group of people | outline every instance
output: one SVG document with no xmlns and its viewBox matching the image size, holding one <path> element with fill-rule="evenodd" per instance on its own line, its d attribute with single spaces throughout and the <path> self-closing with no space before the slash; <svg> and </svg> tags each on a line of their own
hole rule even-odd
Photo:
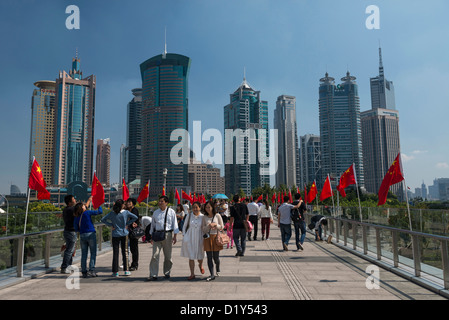
<svg viewBox="0 0 449 320">
<path fill-rule="evenodd" d="M 132 236 L 132 230 L 139 227 L 145 229 L 145 242 L 150 242 L 153 248 L 147 281 L 154 281 L 158 280 L 160 254 L 162 250 L 164 256 L 163 267 L 164 278 L 169 279 L 173 264 L 172 257 L 172 247 L 177 241 L 179 231 L 183 234 L 181 256 L 189 259 L 190 275 L 187 280 L 195 280 L 195 260 L 202 275 L 205 273 L 203 261 L 206 256 L 209 275 L 206 280 L 211 281 L 220 275 L 220 251 L 224 248 L 216 240 L 218 233 L 226 230 L 232 249 L 235 243 L 236 252 L 235 256 L 244 256 L 246 248 L 246 241 L 258 240 L 258 221 L 261 221 L 262 240 L 269 240 L 270 226 L 274 221 L 271 207 L 265 199 L 259 203 L 246 199 L 242 202 L 237 194 L 233 199 L 234 204 L 229 207 L 225 201 L 210 200 L 204 204 L 195 201 L 189 209 L 188 204 L 180 205 L 174 210 L 169 207 L 169 199 L 165 196 L 159 197 L 158 208 L 151 217 L 140 217 L 136 206 L 136 200 L 132 198 L 125 200 L 120 199 L 115 202 L 111 212 L 104 216 L 100 221 L 112 228 L 111 241 L 113 252 L 112 277 L 119 277 L 119 251 L 121 250 L 124 275 L 129 276 L 131 272 L 138 269 L 139 252 L 138 247 L 139 237 Z M 96 277 L 95 267 L 96 259 L 96 235 L 92 217 L 103 213 L 101 206 L 95 210 L 88 210 L 92 198 L 85 203 L 77 202 L 71 194 L 65 197 L 67 207 L 63 210 L 65 249 L 61 266 L 61 273 L 71 273 L 67 269 L 72 263 L 78 232 L 80 237 L 81 255 L 81 270 L 83 277 Z M 280 227 L 283 250 L 288 251 L 288 246 L 292 233 L 292 221 L 296 236 L 296 246 L 298 250 L 304 250 L 303 244 L 306 236 L 306 226 L 304 214 L 308 208 L 296 193 L 294 203 L 288 203 L 289 197 L 284 197 L 284 203 L 278 206 L 276 211 L 278 215 L 278 227 Z M 315 240 L 321 240 L 322 225 L 326 225 L 326 219 L 322 216 L 314 216 L 308 229 L 315 229 Z M 131 251 L 132 263 L 128 263 L 128 245 Z M 90 261 L 87 267 L 88 250 L 90 253 Z"/>
</svg>

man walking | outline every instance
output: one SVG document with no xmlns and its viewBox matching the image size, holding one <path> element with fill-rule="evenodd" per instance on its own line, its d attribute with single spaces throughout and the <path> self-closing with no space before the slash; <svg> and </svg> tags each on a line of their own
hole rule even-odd
<svg viewBox="0 0 449 320">
<path fill-rule="evenodd" d="M 304 240 L 306 236 L 306 225 L 304 216 L 304 212 L 307 211 L 306 205 L 305 204 L 300 198 L 300 194 L 296 192 L 295 196 L 295 200 L 292 205 L 297 205 L 299 202 L 300 206 L 298 209 L 296 209 L 292 210 L 292 219 L 295 231 L 296 243 L 296 244 L 298 251 L 299 249 L 304 250 L 303 246 Z M 299 234 L 300 230 L 301 232 L 301 237 Z"/>
<path fill-rule="evenodd" d="M 246 245 L 246 241 L 247 233 L 245 223 L 249 219 L 249 215 L 247 205 L 240 203 L 240 199 L 239 195 L 234 195 L 233 199 L 234 205 L 230 207 L 230 226 L 233 226 L 233 238 L 237 251 L 236 256 L 244 256 Z"/>
<path fill-rule="evenodd" d="M 174 210 L 168 207 L 169 200 L 167 196 L 161 196 L 158 203 L 159 207 L 153 214 L 150 232 L 152 238 L 150 242 L 153 246 L 153 252 L 149 268 L 150 273 L 148 281 L 152 281 L 157 280 L 159 265 L 160 250 L 162 250 L 164 254 L 163 272 L 166 279 L 169 279 L 171 270 L 173 264 L 172 259 L 172 246 L 177 242 L 177 235 L 179 231 L 178 227 L 176 214 Z M 157 231 L 161 231 L 165 232 L 165 239 L 160 241 L 154 241 L 153 234 Z"/>
<path fill-rule="evenodd" d="M 258 226 L 258 219 L 260 208 L 257 203 L 253 200 L 252 202 L 247 204 L 249 216 L 249 220 L 253 225 L 254 236 L 253 240 L 257 240 Z M 248 240 L 251 241 L 251 232 L 248 232 Z"/>
<path fill-rule="evenodd" d="M 293 205 L 289 203 L 289 196 L 284 196 L 284 202 L 278 209 L 278 227 L 280 228 L 283 247 L 284 251 L 288 251 L 288 243 L 291 237 L 292 230 L 291 229 L 291 213 L 292 209 L 296 209 L 300 207 L 300 203 Z"/>
<path fill-rule="evenodd" d="M 138 238 L 133 238 L 131 235 L 131 231 L 138 226 L 139 223 L 141 218 L 140 218 L 138 209 L 135 206 L 137 202 L 135 198 L 130 198 L 126 200 L 125 205 L 126 209 L 132 213 L 137 216 L 138 220 L 134 222 L 128 227 L 129 231 L 128 237 L 129 239 L 129 244 L 132 257 L 132 261 L 131 265 L 129 269 L 130 271 L 134 271 L 138 269 L 139 252 L 138 243 Z"/>
</svg>

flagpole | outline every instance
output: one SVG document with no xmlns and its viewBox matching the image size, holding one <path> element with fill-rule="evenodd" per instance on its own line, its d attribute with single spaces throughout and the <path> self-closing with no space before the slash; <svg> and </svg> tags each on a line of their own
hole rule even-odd
<svg viewBox="0 0 449 320">
<path fill-rule="evenodd" d="M 337 207 L 338 217 L 340 217 L 340 211 L 339 196 L 339 192 L 337 188 Z M 340 176 L 339 175 L 337 182 L 338 180 L 338 184 L 339 182 L 341 177 L 341 173 Z"/>
<path fill-rule="evenodd" d="M 330 177 L 328 173 L 329 186 L 330 185 L 332 196 L 331 195 L 333 206 L 333 212 L 335 212 L 335 208 L 333 194 L 332 187 L 330 183 Z"/>
<path fill-rule="evenodd" d="M 406 202 L 408 214 L 409 220 L 409 225 L 410 231 L 414 231 L 412 229 L 412 225 L 410 211 L 408 198 L 406 186 L 405 179 L 404 177 L 403 184 L 406 196 Z"/>
<path fill-rule="evenodd" d="M 21 256 L 22 261 L 20 264 L 21 269 L 20 270 L 20 276 L 23 277 L 23 268 L 25 252 L 24 247 L 25 249 L 25 238 L 27 221 L 27 217 L 29 209 L 30 192 L 29 181 L 28 179 L 27 194 L 27 200 L 25 218 L 24 225 L 24 229 L 23 236 L 24 234 L 22 245 L 22 258 Z M 33 162 L 32 162 L 34 165 L 35 157 L 36 156 L 33 156 Z"/>
<path fill-rule="evenodd" d="M 359 192 L 357 179 L 355 167 L 355 165 L 353 162 L 353 171 L 355 179 L 356 184 L 356 188 L 358 197 L 359 206 L 360 222 L 362 222 L 362 212 L 360 198 Z"/>
</svg>

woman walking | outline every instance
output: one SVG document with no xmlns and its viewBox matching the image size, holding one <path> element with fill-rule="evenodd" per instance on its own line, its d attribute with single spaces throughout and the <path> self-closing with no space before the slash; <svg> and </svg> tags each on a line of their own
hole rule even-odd
<svg viewBox="0 0 449 320">
<path fill-rule="evenodd" d="M 210 281 L 215 279 L 214 268 L 214 264 L 215 262 L 216 275 L 219 276 L 220 268 L 219 251 L 223 249 L 223 246 L 218 245 L 215 240 L 217 236 L 217 232 L 223 230 L 223 221 L 220 214 L 217 214 L 214 205 L 210 201 L 205 204 L 205 212 L 202 223 L 202 230 L 204 234 L 204 250 L 206 251 L 208 266 L 210 272 L 210 276 L 205 280 Z"/>
<path fill-rule="evenodd" d="M 125 209 L 125 203 L 122 199 L 118 199 L 115 203 L 111 212 L 100 220 L 107 225 L 112 227 L 112 244 L 113 248 L 112 275 L 114 277 L 118 277 L 119 265 L 119 247 L 121 247 L 123 263 L 124 273 L 125 277 L 131 275 L 130 271 L 128 271 L 128 261 L 127 250 L 128 246 L 127 242 L 128 230 L 128 226 L 138 220 L 137 216 Z"/>
<path fill-rule="evenodd" d="M 86 204 L 80 202 L 75 205 L 74 210 L 74 227 L 75 231 L 80 233 L 81 259 L 81 270 L 83 278 L 89 277 L 96 277 L 97 275 L 95 271 L 96 258 L 97 252 L 97 244 L 96 231 L 91 216 L 99 215 L 103 213 L 101 205 L 97 210 L 87 210 Z M 90 257 L 89 268 L 87 271 L 87 261 L 88 251 L 90 251 Z"/>
<path fill-rule="evenodd" d="M 183 237 L 181 251 L 181 256 L 189 259 L 190 275 L 188 280 L 192 280 L 195 279 L 195 275 L 194 271 L 195 265 L 195 260 L 198 260 L 198 265 L 202 274 L 206 273 L 205 272 L 203 267 L 204 251 L 203 237 L 202 224 L 203 216 L 204 216 L 201 212 L 201 202 L 194 202 L 192 206 L 192 212 L 187 214 L 184 224 L 183 233 Z"/>
<path fill-rule="evenodd" d="M 260 209 L 259 214 L 261 219 L 262 235 L 262 240 L 267 239 L 265 240 L 269 240 L 270 224 L 273 223 L 273 218 L 271 210 L 271 206 L 268 205 L 268 201 L 267 200 L 263 200 L 264 205 L 260 207 Z"/>
</svg>

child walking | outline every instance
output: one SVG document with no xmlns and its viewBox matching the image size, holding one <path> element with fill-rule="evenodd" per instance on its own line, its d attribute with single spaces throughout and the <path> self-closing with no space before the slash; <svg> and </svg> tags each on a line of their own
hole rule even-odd
<svg viewBox="0 0 449 320">
<path fill-rule="evenodd" d="M 225 228 L 227 232 L 228 237 L 230 238 L 230 242 L 227 245 L 227 249 L 229 249 L 229 245 L 230 246 L 232 250 L 234 241 L 233 236 L 233 224 L 230 224 L 229 220 L 225 225 Z"/>
</svg>

